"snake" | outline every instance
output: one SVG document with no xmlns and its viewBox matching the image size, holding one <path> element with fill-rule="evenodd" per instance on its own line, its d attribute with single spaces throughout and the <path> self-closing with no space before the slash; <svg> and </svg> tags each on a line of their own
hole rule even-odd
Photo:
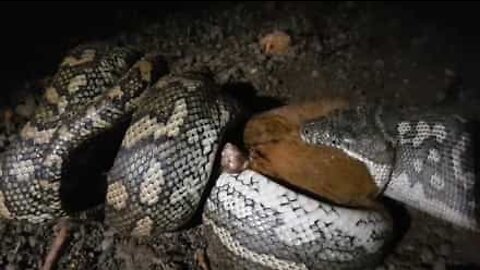
<svg viewBox="0 0 480 270">
<path fill-rule="evenodd" d="M 74 215 L 62 203 L 62 186 L 68 185 L 70 169 L 80 159 L 74 155 L 78 149 L 95 142 L 95 138 L 122 124 L 127 124 L 111 165 L 106 174 L 106 185 L 102 201 L 97 203 L 104 215 L 104 223 L 123 235 L 147 239 L 159 233 L 181 231 L 200 213 L 205 230 L 214 269 L 373 269 L 382 259 L 392 236 L 393 219 L 385 208 L 363 209 L 331 204 L 282 185 L 257 172 L 247 169 L 240 172 L 222 171 L 221 165 L 228 156 L 228 139 L 245 115 L 241 102 L 224 92 L 210 76 L 202 72 L 169 73 L 165 59 L 157 52 L 142 52 L 130 47 L 100 42 L 80 45 L 68 51 L 46 88 L 43 100 L 32 119 L 25 124 L 18 139 L 0 156 L 0 218 L 40 223 Z M 433 118 L 434 124 L 427 116 L 420 116 L 416 126 L 407 118 L 389 118 L 392 127 L 383 125 L 378 129 L 377 121 L 362 128 L 375 132 L 353 134 L 355 139 L 375 140 L 375 147 L 363 141 L 352 141 L 342 133 L 359 119 L 341 117 L 340 122 L 335 116 L 306 123 L 300 131 L 305 142 L 313 145 L 326 144 L 343 150 L 366 163 L 376 181 L 388 195 L 457 224 L 473 227 L 472 179 L 469 161 L 470 140 L 461 120 L 449 118 Z M 411 171 L 419 158 L 424 158 L 423 172 Z M 418 197 L 409 191 L 419 189 L 423 192 Z M 418 129 L 420 138 L 409 136 Z M 443 181 L 432 181 L 433 174 Z M 443 161 L 443 154 L 452 158 Z M 394 144 L 398 138 L 405 143 Z M 411 181 L 418 181 L 411 189 Z"/>
<path fill-rule="evenodd" d="M 388 106 L 382 102 L 376 105 L 360 105 L 349 110 L 339 110 L 327 117 L 312 120 L 304 124 L 301 131 L 302 139 L 309 143 L 330 146 L 341 150 L 348 155 L 363 162 L 368 168 L 376 184 L 384 195 L 443 220 L 447 220 L 456 225 L 469 230 L 478 230 L 480 194 L 476 178 L 478 167 L 475 158 L 478 154 L 475 143 L 478 135 L 478 123 L 467 114 L 447 106 L 426 108 L 418 107 L 400 107 Z"/>
</svg>

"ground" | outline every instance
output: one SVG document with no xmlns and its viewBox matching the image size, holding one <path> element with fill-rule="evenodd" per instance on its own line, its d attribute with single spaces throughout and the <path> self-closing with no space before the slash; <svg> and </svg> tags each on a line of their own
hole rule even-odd
<svg viewBox="0 0 480 270">
<path fill-rule="evenodd" d="M 400 3 L 388 4 L 363 2 L 317 3 L 280 3 L 271 1 L 257 3 L 191 4 L 195 11 L 188 9 L 188 3 L 179 4 L 179 8 L 156 13 L 152 5 L 138 9 L 121 8 L 110 14 L 111 26 L 105 27 L 97 20 L 99 35 L 93 34 L 94 25 L 86 26 L 73 34 L 63 33 L 62 42 L 49 47 L 41 42 L 22 43 L 21 48 L 36 51 L 36 61 L 20 55 L 16 61 L 18 69 L 9 69 L 7 90 L 0 103 L 3 118 L 0 124 L 0 150 L 8 145 L 18 128 L 30 115 L 41 92 L 42 80 L 52 74 L 64 50 L 82 41 L 105 38 L 133 45 L 146 51 L 159 50 L 169 59 L 172 73 L 207 66 L 215 74 L 218 84 L 237 86 L 237 91 L 255 90 L 259 96 L 273 97 L 285 103 L 335 96 L 342 96 L 357 101 L 363 100 L 375 102 L 379 97 L 393 103 L 412 104 L 434 104 L 451 101 L 454 96 L 462 105 L 475 107 L 478 82 L 473 65 L 478 57 L 473 51 L 478 37 L 474 27 L 464 28 L 464 21 L 472 20 L 473 8 L 466 3 L 458 4 L 424 3 L 404 5 Z M 160 236 L 149 243 L 138 243 L 105 234 L 101 224 L 84 224 L 74 226 L 72 236 L 58 264 L 58 269 L 201 269 L 199 262 L 205 247 L 201 224 L 183 232 Z M 411 223 L 405 236 L 379 269 L 480 269 L 480 260 L 475 253 L 480 246 L 480 236 L 455 228 L 448 224 L 409 209 Z M 22 223 L 0 222 L 0 269 L 37 269 L 44 257 L 53 238 L 53 224 L 34 225 Z M 260 38 L 275 31 L 283 31 L 291 38 L 291 44 L 287 52 L 281 55 L 266 55 L 261 46 Z M 457 17 L 451 15 L 459 10 L 466 13 Z M 439 7 L 436 12 L 432 5 Z"/>
</svg>

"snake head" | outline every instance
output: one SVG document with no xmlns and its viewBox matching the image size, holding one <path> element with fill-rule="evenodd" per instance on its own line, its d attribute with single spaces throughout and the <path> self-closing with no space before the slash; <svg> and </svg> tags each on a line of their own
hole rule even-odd
<svg viewBox="0 0 480 270">
<path fill-rule="evenodd" d="M 333 147 L 341 150 L 350 156 L 364 162 L 368 161 L 380 164 L 392 164 L 393 160 L 393 149 L 389 141 L 385 136 L 379 123 L 377 112 L 376 108 L 364 107 L 357 107 L 357 108 L 345 110 L 337 110 L 326 116 L 307 121 L 300 127 L 300 135 L 303 141 L 309 144 Z"/>
</svg>

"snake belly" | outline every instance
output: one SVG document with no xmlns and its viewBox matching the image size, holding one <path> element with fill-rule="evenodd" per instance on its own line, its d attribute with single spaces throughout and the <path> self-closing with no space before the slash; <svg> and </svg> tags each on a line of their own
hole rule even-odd
<svg viewBox="0 0 480 270">
<path fill-rule="evenodd" d="M 429 108 L 415 107 L 395 108 L 383 106 L 361 106 L 354 109 L 339 111 L 328 116 L 310 121 L 304 124 L 300 135 L 307 143 L 327 145 L 340 149 L 349 155 L 365 163 L 384 195 L 431 215 L 467 229 L 478 230 L 479 191 L 475 173 L 475 149 L 474 140 L 476 132 L 474 122 L 451 108 Z"/>
<path fill-rule="evenodd" d="M 219 88 L 209 79 L 202 75 L 191 73 L 167 76 L 158 81 L 146 94 L 134 114 L 132 123 L 127 131 L 113 166 L 108 175 L 108 188 L 106 202 L 106 223 L 120 232 L 137 237 L 147 237 L 158 232 L 173 231 L 188 223 L 198 209 L 206 187 L 214 169 L 215 161 L 218 157 L 218 150 L 224 140 L 225 132 L 239 114 L 240 110 L 234 101 L 221 93 Z"/>
<path fill-rule="evenodd" d="M 373 269 L 382 259 L 384 248 L 390 239 L 392 231 L 392 220 L 387 211 L 367 209 L 352 209 L 330 204 L 316 200 L 289 189 L 250 169 L 237 174 L 222 173 L 217 181 L 208 199 L 203 216 L 209 247 L 209 256 L 215 269 Z"/>
<path fill-rule="evenodd" d="M 0 217 L 8 219 L 21 220 L 37 223 L 53 219 L 65 214 L 61 206 L 59 195 L 60 180 L 45 177 L 45 170 L 54 170 L 57 175 L 61 174 L 62 166 L 53 169 L 43 162 L 45 154 L 56 140 L 59 127 L 66 121 L 73 119 L 92 102 L 108 89 L 113 86 L 131 66 L 139 55 L 137 51 L 100 42 L 80 45 L 74 48 L 67 53 L 47 88 L 42 102 L 32 118 L 23 128 L 19 138 L 5 152 L 0 154 Z"/>
</svg>

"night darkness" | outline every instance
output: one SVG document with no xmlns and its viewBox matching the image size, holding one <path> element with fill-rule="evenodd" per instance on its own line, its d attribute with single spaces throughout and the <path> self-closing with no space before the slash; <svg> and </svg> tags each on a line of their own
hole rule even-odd
<svg viewBox="0 0 480 270">
<path fill-rule="evenodd" d="M 0 20 L 3 37 L 0 46 L 2 54 L 1 71 L 8 90 L 20 81 L 47 73 L 51 73 L 65 50 L 81 42 L 105 38 L 121 30 L 130 29 L 135 26 L 135 22 L 138 17 L 153 19 L 173 11 L 185 11 L 194 13 L 215 5 L 209 2 L 205 3 L 193 1 L 164 1 L 158 2 L 140 1 L 136 2 L 128 1 L 113 2 L 105 1 L 80 2 L 76 1 L 67 2 L 59 1 L 55 2 L 49 1 L 12 1 L 5 1 L 0 5 Z"/>
<path fill-rule="evenodd" d="M 114 2 L 106 1 L 79 2 L 75 1 L 68 2 L 32 1 L 4 1 L 0 7 L 0 20 L 3 38 L 0 45 L 2 55 L 1 68 L 3 83 L 7 90 L 20 80 L 37 76 L 40 71 L 51 72 L 64 50 L 79 42 L 108 36 L 118 31 L 133 28 L 138 17 L 154 19 L 173 11 L 182 11 L 195 14 L 200 11 L 210 9 L 213 13 L 222 7 L 232 5 L 238 1 L 217 2 L 213 1 L 125 1 Z M 424 1 L 415 1 L 399 2 L 394 1 L 385 3 L 377 2 L 376 6 L 392 16 L 409 19 L 406 31 L 415 31 L 416 23 L 429 22 L 434 22 L 447 34 L 455 38 L 453 42 L 460 43 L 464 63 L 471 62 L 470 66 L 475 71 L 465 70 L 469 73 L 476 73 L 475 63 L 479 63 L 480 57 L 478 51 L 480 43 L 478 20 L 478 16 L 480 9 L 480 3 L 473 1 L 440 1 L 436 2 Z"/>
</svg>

